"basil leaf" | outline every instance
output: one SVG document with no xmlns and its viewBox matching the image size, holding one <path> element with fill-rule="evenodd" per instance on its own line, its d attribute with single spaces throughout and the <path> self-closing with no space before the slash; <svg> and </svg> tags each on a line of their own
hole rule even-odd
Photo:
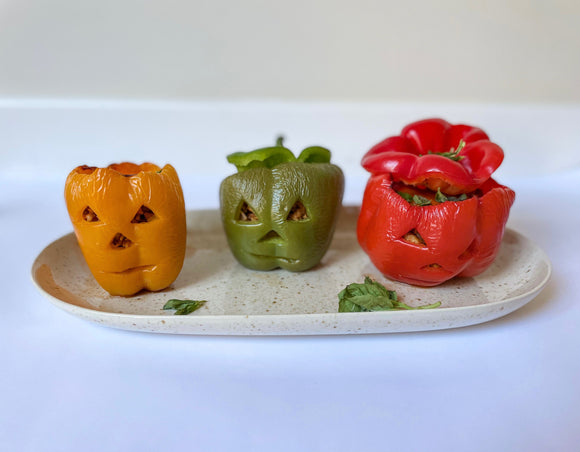
<svg viewBox="0 0 580 452">
<path fill-rule="evenodd" d="M 194 302 L 190 303 L 184 305 L 175 311 L 174 315 L 187 315 L 195 311 L 201 307 L 205 302 L 206 301 L 192 301 Z"/>
<path fill-rule="evenodd" d="M 361 312 L 366 310 L 359 305 L 358 305 L 350 300 L 349 298 L 343 297 L 339 302 L 339 312 Z"/>
<path fill-rule="evenodd" d="M 435 197 L 435 198 L 438 203 L 442 203 L 448 201 L 456 202 L 459 201 L 463 201 L 467 199 L 468 198 L 467 194 L 464 193 L 459 196 L 453 196 L 442 194 L 439 188 L 438 190 Z"/>
<path fill-rule="evenodd" d="M 396 191 L 397 195 L 398 194 L 404 199 L 408 202 L 413 205 L 420 206 L 427 206 L 433 204 L 430 202 L 432 201 L 427 198 L 417 194 L 413 195 L 412 194 L 401 191 Z"/>
<path fill-rule="evenodd" d="M 413 199 L 413 196 L 409 193 L 404 192 L 400 191 L 397 191 L 397 195 L 398 193 L 402 198 L 406 200 L 407 202 L 412 203 Z"/>
<path fill-rule="evenodd" d="M 442 302 L 416 307 L 412 307 L 398 301 L 397 293 L 388 289 L 379 283 L 366 276 L 363 284 L 353 283 L 348 285 L 338 294 L 339 302 L 339 312 L 364 312 L 375 311 L 398 310 L 432 309 L 440 306 Z"/>
<path fill-rule="evenodd" d="M 392 298 L 388 296 L 378 296 L 367 294 L 353 297 L 349 299 L 350 302 L 360 306 L 363 310 L 368 311 L 372 311 L 391 310 L 396 308 L 396 301 Z"/>
<path fill-rule="evenodd" d="M 204 300 L 188 300 L 170 299 L 163 307 L 164 310 L 176 310 L 175 315 L 187 315 L 193 312 L 198 309 L 207 302 Z"/>
<path fill-rule="evenodd" d="M 431 201 L 428 199 L 422 196 L 418 195 L 413 195 L 412 199 L 413 203 L 414 204 L 418 206 L 426 206 L 431 205 Z"/>
<path fill-rule="evenodd" d="M 436 193 L 435 198 L 438 203 L 442 203 L 448 201 L 449 198 L 441 192 L 439 188 L 438 188 Z"/>
<path fill-rule="evenodd" d="M 181 304 L 187 303 L 188 300 L 170 299 L 171 300 L 167 301 L 163 307 L 164 310 L 178 309 Z"/>
</svg>

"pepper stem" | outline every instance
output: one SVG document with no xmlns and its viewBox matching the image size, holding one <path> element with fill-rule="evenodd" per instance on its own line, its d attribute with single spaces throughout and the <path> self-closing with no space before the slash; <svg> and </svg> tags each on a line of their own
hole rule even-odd
<svg viewBox="0 0 580 452">
<path fill-rule="evenodd" d="M 463 149 L 465 147 L 466 143 L 465 141 L 461 139 L 456 149 L 454 151 L 452 147 L 451 153 L 452 152 L 456 153 L 454 154 L 459 154 Z"/>
<path fill-rule="evenodd" d="M 277 137 L 276 142 L 276 146 L 283 147 L 284 138 L 285 137 L 281 135 Z"/>
</svg>

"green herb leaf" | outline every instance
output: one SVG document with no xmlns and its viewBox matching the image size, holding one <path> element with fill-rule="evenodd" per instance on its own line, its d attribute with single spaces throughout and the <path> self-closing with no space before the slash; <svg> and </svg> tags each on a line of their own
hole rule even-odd
<svg viewBox="0 0 580 452">
<path fill-rule="evenodd" d="M 432 201 L 427 198 L 420 195 L 414 195 L 401 191 L 396 191 L 400 196 L 408 202 L 413 205 L 420 206 L 427 206 L 432 205 Z M 463 201 L 469 198 L 467 194 L 462 194 L 458 196 L 445 195 L 438 189 L 435 195 L 435 201 L 438 203 L 442 203 L 448 201 Z"/>
<path fill-rule="evenodd" d="M 420 206 L 427 206 L 432 204 L 430 200 L 427 198 L 420 195 L 412 195 L 412 194 L 401 191 L 397 191 L 398 194 L 404 199 L 408 202 L 413 205 Z"/>
<path fill-rule="evenodd" d="M 429 309 L 438 307 L 442 304 L 438 302 L 430 305 L 426 305 L 418 307 L 411 307 L 399 301 L 396 292 L 387 289 L 381 284 L 366 276 L 363 284 L 355 283 L 350 284 L 338 294 L 339 302 L 339 312 L 362 312 L 375 311 Z"/>
<path fill-rule="evenodd" d="M 435 198 L 438 203 L 442 203 L 448 201 L 456 202 L 459 201 L 463 201 L 467 199 L 468 197 L 466 193 L 462 194 L 459 196 L 453 196 L 442 194 L 439 188 L 438 190 L 435 197 Z"/>
<path fill-rule="evenodd" d="M 439 188 L 438 187 L 437 192 L 435 198 L 438 203 L 442 203 L 448 201 L 448 197 L 441 192 Z"/>
<path fill-rule="evenodd" d="M 365 310 L 361 307 L 361 306 L 350 300 L 350 299 L 343 296 L 343 298 L 340 298 L 342 291 L 339 295 L 339 312 L 361 312 Z"/>
<path fill-rule="evenodd" d="M 413 196 L 409 193 L 404 192 L 400 191 L 397 191 L 397 195 L 398 194 L 404 199 L 408 202 L 411 203 L 413 202 Z"/>
<path fill-rule="evenodd" d="M 188 300 L 170 299 L 163 307 L 164 310 L 176 310 L 175 315 L 187 315 L 195 311 L 205 304 L 207 302 L 204 300 Z"/>
<path fill-rule="evenodd" d="M 418 206 L 426 206 L 431 205 L 431 201 L 429 199 L 419 195 L 413 195 L 412 199 L 412 203 Z"/>
</svg>

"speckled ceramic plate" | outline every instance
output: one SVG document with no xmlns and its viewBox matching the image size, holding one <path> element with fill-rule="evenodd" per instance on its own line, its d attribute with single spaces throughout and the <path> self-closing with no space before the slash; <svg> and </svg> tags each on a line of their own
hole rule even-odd
<svg viewBox="0 0 580 452">
<path fill-rule="evenodd" d="M 246 269 L 236 262 L 229 251 L 222 229 L 218 211 L 188 211 L 188 247 L 183 270 L 170 289 L 155 293 L 141 293 L 129 298 L 111 296 L 98 286 L 88 269 L 73 234 L 69 234 L 52 243 L 40 253 L 33 265 L 32 276 L 37 287 L 57 306 L 78 317 L 115 328 L 163 333 L 213 335 L 276 335 L 353 334 L 422 331 L 468 326 L 492 320 L 510 313 L 532 300 L 546 284 L 551 274 L 551 264 L 543 251 L 522 235 L 512 230 L 507 229 L 498 258 L 485 273 L 475 278 L 458 278 L 435 288 L 420 288 L 385 280 L 357 245 L 355 230 L 358 208 L 350 207 L 343 209 L 331 248 L 317 267 L 307 272 L 293 273 L 282 270 L 259 272 Z M 441 302 L 441 308 L 428 310 L 351 313 L 338 313 L 338 292 L 351 282 L 362 282 L 366 274 L 398 292 L 400 300 L 412 306 Z M 187 316 L 178 316 L 161 308 L 170 298 L 208 300 L 202 308 Z"/>
</svg>

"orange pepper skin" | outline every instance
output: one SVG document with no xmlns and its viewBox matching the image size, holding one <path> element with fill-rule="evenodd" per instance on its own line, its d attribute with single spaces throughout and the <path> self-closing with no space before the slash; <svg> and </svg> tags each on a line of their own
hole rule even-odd
<svg viewBox="0 0 580 452">
<path fill-rule="evenodd" d="M 79 166 L 68 175 L 65 186 L 65 198 L 68 211 L 80 248 L 91 272 L 100 286 L 112 295 L 130 296 L 144 289 L 152 291 L 162 290 L 174 282 L 182 269 L 186 248 L 186 219 L 184 197 L 178 176 L 172 165 L 166 165 L 162 168 L 150 163 L 139 165 L 125 162 L 102 168 Z"/>
<path fill-rule="evenodd" d="M 379 271 L 388 278 L 414 285 L 428 287 L 440 284 L 456 276 L 474 276 L 480 274 L 490 266 L 498 253 L 511 206 L 515 199 L 515 193 L 509 188 L 501 185 L 490 178 L 481 185 L 477 193 L 464 201 L 447 201 L 436 205 L 418 206 L 410 204 L 393 189 L 393 179 L 391 174 L 371 175 L 366 188 L 357 227 L 358 242 Z M 411 231 L 418 234 L 425 243 L 412 243 L 404 238 Z"/>
</svg>

